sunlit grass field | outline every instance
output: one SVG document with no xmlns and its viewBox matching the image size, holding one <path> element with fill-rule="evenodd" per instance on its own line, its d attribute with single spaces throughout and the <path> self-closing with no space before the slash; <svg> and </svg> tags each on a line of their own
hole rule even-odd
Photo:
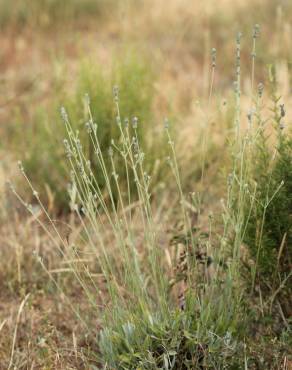
<svg viewBox="0 0 292 370">
<path fill-rule="evenodd" d="M 292 99 L 292 2 L 283 0 L 232 0 L 193 2 L 182 0 L 120 0 L 16 1 L 0 0 L 0 69 L 0 369 L 292 369 L 291 355 L 292 159 L 291 113 Z"/>
</svg>

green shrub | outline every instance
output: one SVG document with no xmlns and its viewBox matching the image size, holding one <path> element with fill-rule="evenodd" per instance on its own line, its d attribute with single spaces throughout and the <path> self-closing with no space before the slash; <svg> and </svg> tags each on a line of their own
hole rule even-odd
<svg viewBox="0 0 292 370">
<path fill-rule="evenodd" d="M 292 204 L 292 138 L 285 133 L 281 133 L 276 148 L 276 155 L 274 160 L 274 155 L 266 145 L 266 137 L 259 141 L 262 144 L 258 146 L 258 156 L 254 159 L 253 178 L 257 185 L 256 191 L 254 195 L 256 199 L 256 204 L 248 219 L 245 240 L 256 263 L 256 267 L 260 280 L 268 282 L 270 286 L 277 287 L 285 280 L 289 273 L 292 254 L 291 246 L 292 246 L 291 232 L 292 228 L 292 218 L 291 214 Z"/>
<path fill-rule="evenodd" d="M 291 248 L 291 219 L 292 199 L 291 195 L 292 185 L 292 165 L 292 139 L 283 135 L 277 146 L 276 160 L 272 164 L 272 154 L 267 158 L 259 158 L 254 169 L 254 179 L 257 184 L 257 190 L 256 194 L 257 200 L 257 204 L 249 220 L 246 237 L 246 241 L 251 248 L 253 256 L 257 255 L 257 247 L 260 247 L 258 262 L 260 272 L 268 276 L 274 275 L 274 269 L 278 265 L 277 260 L 279 257 L 279 266 L 283 272 L 288 272 L 289 262 L 289 253 L 291 259 L 291 251 L 288 250 Z M 268 150 L 262 146 L 258 152 Z M 268 157 L 268 151 L 262 155 Z M 261 246 L 258 245 L 260 239 Z"/>
<path fill-rule="evenodd" d="M 279 98 L 273 93 L 274 130 L 276 143 L 271 145 L 271 136 L 266 129 L 271 129 L 270 121 L 263 122 L 259 111 L 258 119 L 259 125 L 250 160 L 251 168 L 249 181 L 250 189 L 254 189 L 252 196 L 253 207 L 250 212 L 250 203 L 248 202 L 245 215 L 247 224 L 244 238 L 247 245 L 255 262 L 255 271 L 258 275 L 261 286 L 270 292 L 282 287 L 284 292 L 289 285 L 289 277 L 292 254 L 292 160 L 292 142 L 291 131 L 284 127 L 285 107 L 279 104 Z"/>
</svg>

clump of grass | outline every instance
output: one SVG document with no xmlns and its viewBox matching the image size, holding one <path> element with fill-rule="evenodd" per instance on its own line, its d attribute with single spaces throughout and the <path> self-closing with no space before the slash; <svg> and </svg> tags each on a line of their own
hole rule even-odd
<svg viewBox="0 0 292 370">
<path fill-rule="evenodd" d="M 120 114 L 119 95 L 116 89 L 114 96 L 116 111 L 115 124 L 120 134 L 105 153 L 101 148 L 102 143 L 98 136 L 100 129 L 94 120 L 89 99 L 85 99 L 85 108 L 89 118 L 86 130 L 93 150 L 91 160 L 80 140 L 81 134 L 71 123 L 68 113 L 63 108 L 62 115 L 67 135 L 64 144 L 71 171 L 70 206 L 83 228 L 82 238 L 87 246 L 84 250 L 84 243 L 71 245 L 62 238 L 55 224 L 50 218 L 38 194 L 20 163 L 20 168 L 41 208 L 51 224 L 54 232 L 49 234 L 63 259 L 88 297 L 92 311 L 86 315 L 81 315 L 77 306 L 71 307 L 90 333 L 96 335 L 90 321 L 100 312 L 102 329 L 96 339 L 101 353 L 100 364 L 108 368 L 132 369 L 136 368 L 155 369 L 159 367 L 178 369 L 204 368 L 212 364 L 217 368 L 222 368 L 242 346 L 235 341 L 239 335 L 242 317 L 241 296 L 238 287 L 238 248 L 241 242 L 242 219 L 233 214 L 236 219 L 234 226 L 229 215 L 225 215 L 224 233 L 219 239 L 219 259 L 226 258 L 226 237 L 234 230 L 236 238 L 232 248 L 232 260 L 223 280 L 219 265 L 211 279 L 203 277 L 197 286 L 194 282 L 199 270 L 196 256 L 201 245 L 193 233 L 187 201 L 183 193 L 174 143 L 167 122 L 165 128 L 170 154 L 168 161 L 178 188 L 176 197 L 179 202 L 188 240 L 186 252 L 185 287 L 185 301 L 183 311 L 178 304 L 176 297 L 177 286 L 171 282 L 175 276 L 175 266 L 179 259 L 177 253 L 159 241 L 159 235 L 163 230 L 163 207 L 155 214 L 151 200 L 150 186 L 152 173 L 145 169 L 146 159 L 139 136 L 139 123 L 135 120 L 129 126 Z M 126 192 L 121 189 L 120 172 L 126 172 Z M 40 256 L 39 261 L 55 283 L 62 289 Z M 105 283 L 102 290 L 96 275 L 102 275 Z M 49 230 L 41 218 L 35 217 L 42 227 Z M 27 204 L 17 195 L 30 212 L 34 214 L 33 208 Z M 94 171 L 93 160 L 99 165 L 100 173 Z M 236 363 L 241 363 L 243 357 L 233 358 Z M 100 187 L 99 176 L 103 177 L 104 186 Z M 211 248 L 212 238 L 210 234 L 208 241 Z M 84 257 L 90 255 L 90 264 Z M 133 186 L 137 198 L 133 198 Z"/>
</svg>

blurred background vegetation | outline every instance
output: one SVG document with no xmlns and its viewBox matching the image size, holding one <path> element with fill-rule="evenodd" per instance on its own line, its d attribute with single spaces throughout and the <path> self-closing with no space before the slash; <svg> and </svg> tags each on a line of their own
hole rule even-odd
<svg viewBox="0 0 292 370">
<path fill-rule="evenodd" d="M 109 138 L 115 129 L 109 124 L 115 116 L 111 89 L 116 84 L 120 85 L 122 114 L 131 120 L 135 115 L 139 118 L 145 131 L 142 136 L 146 145 L 153 145 L 157 140 L 166 116 L 172 119 L 174 128 L 182 133 L 180 154 L 185 164 L 187 178 L 199 175 L 195 159 L 200 155 L 195 151 L 188 150 L 194 141 L 201 142 L 200 129 L 209 91 L 211 48 L 217 48 L 217 60 L 213 103 L 220 106 L 230 94 L 235 76 L 235 36 L 238 31 L 242 32 L 242 66 L 243 94 L 249 94 L 252 39 L 252 28 L 255 23 L 261 24 L 260 41 L 257 46 L 256 67 L 256 81 L 264 83 L 267 79 L 267 65 L 275 64 L 282 93 L 289 94 L 292 75 L 291 54 L 291 24 L 292 6 L 290 1 L 224 1 L 219 4 L 212 0 L 203 3 L 190 5 L 188 1 L 170 1 L 166 13 L 163 2 L 149 0 L 145 2 L 125 0 L 110 1 L 98 0 L 72 0 L 61 2 L 55 0 L 31 1 L 14 1 L 0 0 L 0 26 L 2 30 L 1 69 L 1 90 L 0 113 L 2 140 L 2 151 L 9 152 L 9 156 L 23 160 L 30 176 L 39 184 L 45 183 L 62 207 L 65 203 L 63 192 L 67 179 L 63 170 L 64 158 L 60 144 L 63 135 L 59 115 L 60 106 L 67 106 L 72 123 L 79 128 L 86 123 L 82 101 L 86 92 L 91 96 L 94 118 L 101 125 L 104 138 L 104 150 L 109 144 Z M 213 135 L 207 149 L 209 162 L 216 162 L 216 153 L 223 145 L 221 132 L 228 129 L 228 117 L 233 109 L 229 106 L 214 110 L 211 122 Z M 149 160 L 153 169 L 155 159 Z"/>
</svg>

